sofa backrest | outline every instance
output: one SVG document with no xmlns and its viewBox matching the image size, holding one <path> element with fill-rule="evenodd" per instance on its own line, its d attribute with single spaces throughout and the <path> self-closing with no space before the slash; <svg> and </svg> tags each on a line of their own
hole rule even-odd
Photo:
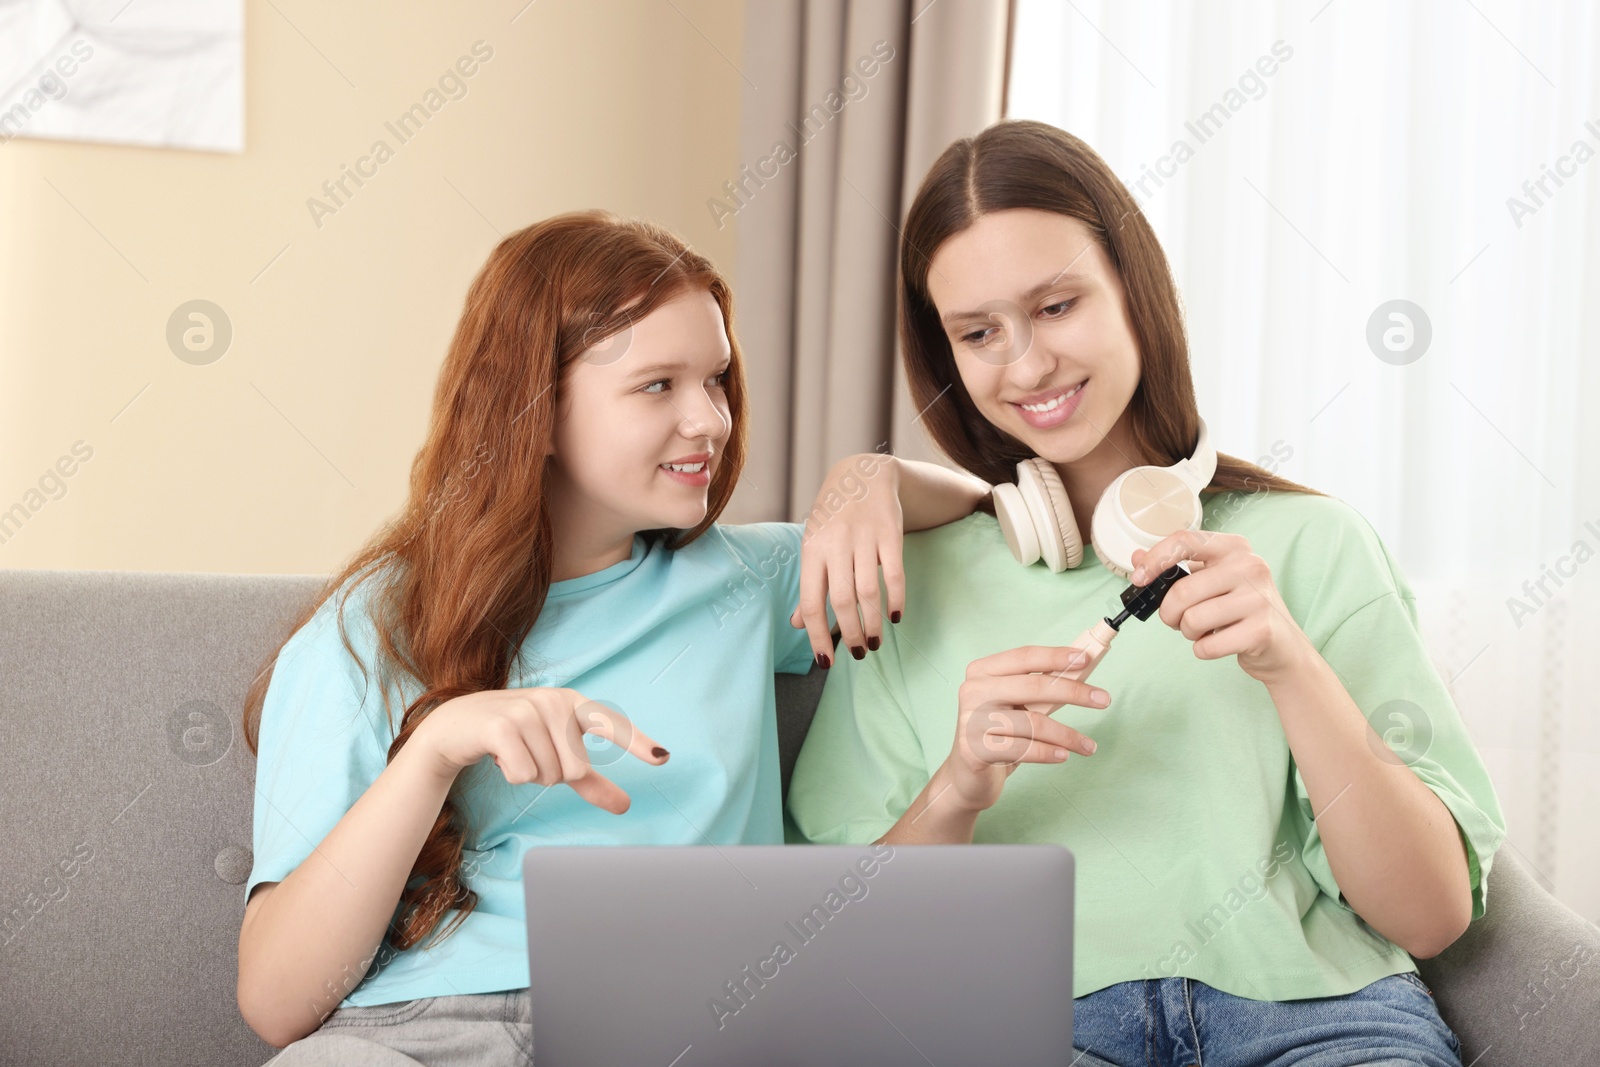
<svg viewBox="0 0 1600 1067">
<path fill-rule="evenodd" d="M 321 577 L 0 570 L 0 942 L 0 1065 L 162 1064 L 171 1067 L 258 1067 L 274 1052 L 246 1026 L 236 1007 L 237 940 L 251 863 L 254 760 L 240 733 L 239 716 L 250 679 L 324 581 Z M 1493 1048 L 1477 1067 L 1552 1067 L 1600 1045 L 1600 933 L 1545 892 L 1504 848 L 1495 858 L 1488 912 L 1447 953 L 1419 964 L 1470 1059 Z M 808 676 L 777 676 L 780 752 L 785 792 L 826 674 L 815 669 Z"/>
</svg>

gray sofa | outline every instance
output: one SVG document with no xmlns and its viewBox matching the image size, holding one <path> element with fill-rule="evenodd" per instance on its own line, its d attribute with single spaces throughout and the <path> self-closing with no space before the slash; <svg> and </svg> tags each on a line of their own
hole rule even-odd
<svg viewBox="0 0 1600 1067">
<path fill-rule="evenodd" d="M 0 1065 L 256 1067 L 274 1054 L 243 1022 L 235 1001 L 237 935 L 250 865 L 253 758 L 239 733 L 238 712 L 252 674 L 321 581 L 315 577 L 0 570 L 0 870 Z M 1600 932 L 1546 893 L 1505 848 L 1494 860 L 1488 911 L 1446 954 L 1419 964 L 1472 1067 L 1548 1067 L 1600 1063 Z M 814 708 L 822 674 L 778 677 L 784 785 Z"/>
</svg>

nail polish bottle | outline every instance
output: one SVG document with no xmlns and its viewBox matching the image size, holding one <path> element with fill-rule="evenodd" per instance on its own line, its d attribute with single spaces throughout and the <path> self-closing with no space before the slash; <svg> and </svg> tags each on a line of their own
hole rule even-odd
<svg viewBox="0 0 1600 1067">
<path fill-rule="evenodd" d="M 1087 654 L 1087 662 L 1083 667 L 1063 672 L 1062 677 L 1071 680 L 1084 681 L 1104 657 L 1112 640 L 1116 637 L 1118 630 L 1111 624 L 1109 619 L 1102 619 L 1072 641 L 1069 646 Z"/>
<path fill-rule="evenodd" d="M 1120 631 L 1121 626 L 1130 616 L 1144 622 L 1155 612 L 1169 589 L 1176 581 L 1191 573 L 1180 564 L 1176 564 L 1142 587 L 1132 584 L 1120 595 L 1124 609 L 1114 617 L 1106 617 L 1079 635 L 1069 646 L 1085 653 L 1089 660 L 1083 667 L 1063 672 L 1062 677 L 1083 682 L 1105 656 L 1111 642 Z"/>
</svg>

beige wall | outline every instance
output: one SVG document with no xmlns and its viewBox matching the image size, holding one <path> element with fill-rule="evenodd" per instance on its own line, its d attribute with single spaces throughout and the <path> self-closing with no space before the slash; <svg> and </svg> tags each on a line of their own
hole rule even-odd
<svg viewBox="0 0 1600 1067">
<path fill-rule="evenodd" d="M 281 573 L 330 571 L 403 504 L 409 464 L 423 437 L 434 380 L 470 280 L 501 234 L 561 211 L 597 206 L 656 219 L 732 274 L 733 226 L 718 231 L 704 204 L 737 169 L 742 13 L 739 0 L 538 0 L 462 6 L 430 3 L 327 5 L 283 1 L 246 5 L 246 151 L 239 155 L 18 139 L 0 145 L 0 509 L 26 522 L 0 527 L 0 567 Z M 178 306 L 197 297 L 221 306 L 234 332 L 224 357 L 200 367 L 177 359 L 166 343 L 167 320 Z M 383 127 L 418 100 L 478 40 L 494 53 L 405 145 Z M 340 208 L 315 224 L 306 202 L 382 137 L 396 151 Z"/>
</svg>

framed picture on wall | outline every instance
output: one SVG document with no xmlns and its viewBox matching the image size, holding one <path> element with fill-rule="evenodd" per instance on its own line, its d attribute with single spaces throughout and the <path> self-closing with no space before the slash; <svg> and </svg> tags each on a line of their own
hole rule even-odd
<svg viewBox="0 0 1600 1067">
<path fill-rule="evenodd" d="M 18 137 L 89 141 L 227 152 L 243 152 L 243 1 L 231 0 L 0 0 L 0 145 Z"/>
</svg>

